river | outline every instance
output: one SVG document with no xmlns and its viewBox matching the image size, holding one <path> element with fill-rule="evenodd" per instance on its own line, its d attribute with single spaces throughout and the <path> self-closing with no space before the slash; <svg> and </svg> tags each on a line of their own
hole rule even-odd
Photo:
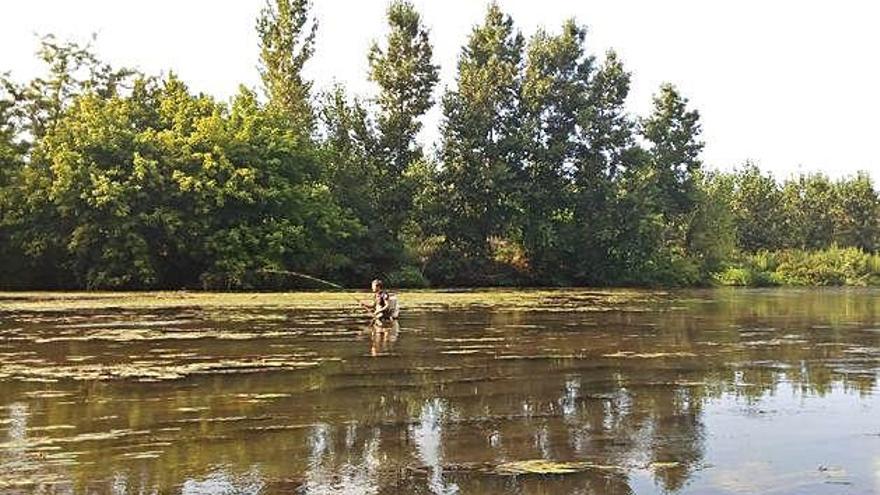
<svg viewBox="0 0 880 495">
<path fill-rule="evenodd" d="M 339 297 L 323 305 L 263 304 L 261 294 L 203 305 L 200 299 L 139 304 L 90 304 L 88 296 L 1 295 L 0 310 L 0 493 L 362 494 L 384 493 L 659 494 L 813 494 L 880 493 L 880 404 L 877 381 L 880 368 L 880 291 L 865 289 L 774 290 L 437 292 L 402 293 L 401 321 L 376 329 Z"/>
</svg>

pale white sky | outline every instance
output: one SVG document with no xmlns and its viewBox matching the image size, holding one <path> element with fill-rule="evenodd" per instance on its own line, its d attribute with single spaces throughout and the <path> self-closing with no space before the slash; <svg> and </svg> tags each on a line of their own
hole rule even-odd
<svg viewBox="0 0 880 495">
<path fill-rule="evenodd" d="M 664 80 L 676 84 L 702 113 L 706 146 L 705 161 L 712 166 L 727 169 L 749 158 L 783 177 L 793 172 L 822 170 L 835 177 L 865 169 L 880 177 L 880 159 L 874 142 L 880 128 L 880 70 L 878 62 L 880 3 L 871 1 L 747 0 L 720 2 L 700 0 L 616 0 L 612 1 L 500 0 L 501 5 L 528 36 L 540 25 L 553 30 L 571 15 L 591 28 L 587 43 L 598 56 L 613 46 L 634 76 L 629 108 L 642 115 L 650 108 L 651 95 Z M 264 0 L 167 0 L 135 1 L 113 0 L 30 0 L 6 3 L 0 25 L 0 71 L 10 71 L 19 78 L 31 77 L 38 67 L 33 55 L 37 34 L 54 33 L 64 38 L 86 40 L 93 31 L 99 35 L 96 47 L 101 57 L 151 73 L 174 70 L 194 89 L 226 99 L 242 84 L 257 87 L 259 80 L 256 69 L 258 52 L 253 22 Z M 307 71 L 321 89 L 338 80 L 357 93 L 368 94 L 366 55 L 371 40 L 383 37 L 385 0 L 315 0 L 315 11 L 320 23 L 317 51 Z M 442 86 L 452 85 L 458 52 L 472 26 L 481 20 L 487 4 L 481 0 L 415 0 L 432 32 L 436 62 L 442 66 Z M 425 141 L 435 138 L 440 111 L 434 110 L 426 121 Z"/>
</svg>

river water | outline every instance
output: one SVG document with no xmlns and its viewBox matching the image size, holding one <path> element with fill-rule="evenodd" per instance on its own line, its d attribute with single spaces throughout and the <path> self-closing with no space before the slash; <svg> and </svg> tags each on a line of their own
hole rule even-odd
<svg viewBox="0 0 880 495">
<path fill-rule="evenodd" d="M 334 494 L 415 493 L 629 494 L 680 493 L 719 494 L 880 494 L 880 404 L 877 381 L 880 364 L 880 291 L 829 290 L 731 290 L 640 293 L 636 299 L 586 291 L 544 291 L 521 305 L 493 304 L 491 299 L 452 306 L 423 304 L 405 310 L 398 324 L 372 329 L 348 306 L 306 309 L 253 306 L 55 309 L 0 308 L 0 493 L 226 494 L 277 493 Z"/>
</svg>

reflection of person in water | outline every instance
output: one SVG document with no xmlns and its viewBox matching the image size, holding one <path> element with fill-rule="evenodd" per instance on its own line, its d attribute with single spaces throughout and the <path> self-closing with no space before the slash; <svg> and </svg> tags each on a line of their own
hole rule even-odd
<svg viewBox="0 0 880 495">
<path fill-rule="evenodd" d="M 370 352 L 371 356 L 377 356 L 385 353 L 391 350 L 398 339 L 400 327 L 398 322 L 396 321 L 385 322 L 377 321 L 370 325 L 367 330 L 371 339 L 371 348 Z"/>
</svg>

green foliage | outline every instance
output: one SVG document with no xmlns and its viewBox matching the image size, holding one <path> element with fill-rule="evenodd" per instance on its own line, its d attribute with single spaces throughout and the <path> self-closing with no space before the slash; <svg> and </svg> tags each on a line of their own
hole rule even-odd
<svg viewBox="0 0 880 495">
<path fill-rule="evenodd" d="M 384 157 L 389 181 L 399 180 L 410 163 L 421 158 L 421 151 L 415 140 L 422 126 L 419 120 L 433 105 L 432 93 L 439 79 L 438 68 L 432 61 L 433 50 L 427 29 L 423 26 L 420 16 L 411 3 L 401 0 L 394 0 L 388 8 L 387 17 L 390 29 L 385 47 L 374 43 L 369 52 L 370 79 L 378 84 L 380 92 L 376 102 L 380 108 L 377 125 L 381 140 L 380 146 Z M 402 195 L 412 191 L 400 191 Z"/>
<path fill-rule="evenodd" d="M 574 196 L 575 190 L 565 167 L 576 159 L 579 149 L 575 136 L 580 115 L 586 111 L 590 76 L 592 72 L 593 59 L 584 53 L 585 29 L 568 20 L 563 26 L 560 35 L 551 35 L 542 30 L 535 34 L 528 43 L 523 79 L 522 97 L 524 140 L 532 145 L 524 148 L 524 179 L 528 185 L 522 189 L 522 239 L 531 270 L 536 274 L 557 273 L 568 263 L 567 249 L 573 227 Z"/>
<path fill-rule="evenodd" d="M 833 246 L 828 249 L 813 251 L 794 249 L 771 252 L 762 252 L 747 256 L 737 265 L 729 267 L 716 276 L 716 281 L 723 285 L 758 286 L 783 285 L 806 286 L 873 286 L 880 285 L 880 255 L 868 253 L 857 248 L 842 248 Z"/>
<path fill-rule="evenodd" d="M 740 248 L 748 252 L 754 252 L 760 249 L 780 249 L 787 245 L 785 232 L 785 216 L 783 212 L 782 194 L 772 176 L 763 174 L 754 164 L 749 164 L 736 176 L 734 193 L 731 206 L 736 219 L 737 243 Z"/>
<path fill-rule="evenodd" d="M 877 252 L 880 247 L 880 197 L 870 177 L 863 172 L 854 177 L 840 181 L 836 185 L 837 191 L 836 202 L 832 206 L 834 217 L 834 241 L 843 246 L 853 246 L 869 252 Z"/>
<path fill-rule="evenodd" d="M 310 16 L 311 0 L 268 0 L 257 20 L 256 27 L 260 42 L 260 70 L 265 92 L 274 106 L 286 113 L 294 128 L 303 134 L 309 134 L 313 131 L 315 118 L 310 99 L 311 83 L 303 78 L 302 73 L 303 67 L 313 54 L 317 23 Z"/>
<path fill-rule="evenodd" d="M 303 68 L 313 54 L 317 26 L 308 0 L 268 0 L 257 21 L 264 99 L 245 87 L 227 103 L 191 91 L 174 75 L 157 79 L 103 63 L 88 47 L 44 37 L 38 55 L 46 64 L 46 73 L 24 84 L 0 75 L 0 287 L 171 288 L 288 288 L 312 283 L 284 273 L 300 272 L 358 287 L 377 276 L 400 288 L 439 285 L 545 285 L 620 284 L 645 285 L 867 285 L 880 283 L 880 195 L 868 174 L 833 181 L 824 175 L 800 175 L 781 182 L 750 164 L 735 173 L 711 173 L 703 168 L 700 115 L 672 85 L 660 86 L 649 115 L 641 119 L 626 112 L 631 76 L 613 50 L 598 61 L 587 49 L 587 29 L 568 20 L 555 32 L 540 30 L 527 41 L 497 4 L 491 3 L 481 24 L 474 27 L 458 59 L 456 83 L 442 96 L 442 135 L 435 154 L 426 154 L 417 139 L 439 78 L 428 30 L 414 6 L 406 0 L 393 0 L 387 9 L 388 35 L 368 49 L 369 79 L 376 84 L 375 98 L 356 98 L 339 86 L 314 102 Z"/>
<path fill-rule="evenodd" d="M 692 285 L 705 280 L 705 274 L 715 261 L 714 246 L 707 240 L 707 234 L 717 216 L 717 210 L 707 206 L 711 191 L 701 189 L 701 162 L 698 156 L 704 144 L 699 140 L 700 128 L 698 112 L 688 109 L 688 102 L 672 85 L 664 84 L 654 99 L 654 107 L 650 116 L 640 122 L 641 133 L 647 145 L 646 149 L 634 152 L 634 164 L 627 170 L 620 182 L 622 200 L 618 205 L 626 233 L 613 241 L 612 249 L 624 248 L 620 272 L 625 274 L 626 280 L 636 283 L 685 285 Z"/>
<path fill-rule="evenodd" d="M 753 287 L 769 287 L 779 285 L 779 282 L 772 272 L 763 271 L 754 267 L 746 266 L 732 266 L 724 269 L 714 275 L 713 279 L 715 283 L 728 286 Z"/>
<path fill-rule="evenodd" d="M 775 272 L 782 283 L 789 285 L 875 285 L 880 283 L 880 256 L 868 254 L 856 248 L 843 248 L 833 247 L 822 251 L 813 251 L 791 250 L 779 252 L 777 256 L 777 266 Z"/>
<path fill-rule="evenodd" d="M 419 268 L 410 265 L 406 265 L 395 271 L 390 273 L 385 279 L 386 284 L 393 287 L 410 288 L 425 288 L 430 285 L 428 280 L 424 275 Z"/>
<path fill-rule="evenodd" d="M 712 274 L 721 269 L 727 261 L 735 255 L 737 250 L 736 239 L 735 218 L 730 208 L 734 187 L 734 182 L 731 176 L 724 174 L 711 174 L 705 177 L 701 174 L 697 179 L 699 183 L 696 194 L 697 204 L 690 219 L 686 240 L 687 253 L 699 266 L 700 281 L 710 280 Z"/>
<path fill-rule="evenodd" d="M 173 75 L 161 82 L 138 78 L 130 95 L 105 95 L 89 90 L 75 96 L 35 146 L 29 162 L 23 167 L 14 191 L 17 200 L 6 214 L 5 222 L 26 254 L 35 261 L 69 275 L 55 282 L 93 288 L 135 288 L 216 285 L 220 279 L 223 287 L 242 287 L 248 273 L 265 267 L 321 270 L 333 267 L 341 261 L 325 249 L 353 230 L 333 201 L 328 188 L 320 183 L 321 169 L 310 144 L 297 133 L 287 114 L 259 103 L 253 93 L 243 89 L 228 108 L 205 96 L 195 96 Z"/>
<path fill-rule="evenodd" d="M 457 87 L 446 94 L 443 100 L 444 118 L 442 145 L 443 168 L 440 178 L 443 185 L 446 222 L 444 231 L 450 253 L 475 262 L 474 268 L 489 261 L 489 237 L 512 235 L 516 215 L 521 206 L 520 189 L 525 185 L 522 179 L 522 161 L 524 150 L 521 132 L 522 119 L 519 98 L 522 85 L 521 67 L 524 38 L 514 28 L 512 20 L 494 3 L 489 6 L 483 24 L 473 29 L 459 58 Z"/>
<path fill-rule="evenodd" d="M 664 84 L 654 99 L 654 108 L 652 114 L 641 122 L 642 135 L 649 144 L 649 159 L 647 164 L 653 199 L 661 212 L 670 220 L 675 220 L 676 216 L 689 214 L 696 206 L 697 185 L 696 177 L 702 165 L 699 157 L 704 145 L 698 138 L 701 131 L 698 112 L 687 108 L 688 99 L 682 97 L 674 85 Z"/>
<path fill-rule="evenodd" d="M 792 177 L 780 184 L 770 175 L 762 174 L 755 165 L 747 164 L 745 168 L 730 178 L 735 182 L 730 204 L 734 214 L 739 248 L 750 253 L 762 250 L 775 250 L 791 248 L 810 250 L 822 250 L 834 245 L 855 247 L 872 252 L 877 250 L 880 227 L 880 197 L 870 177 L 864 174 L 834 182 L 824 175 L 817 174 Z"/>
<path fill-rule="evenodd" d="M 423 200 L 432 180 L 424 177 L 423 154 L 416 137 L 421 127 L 420 119 L 432 104 L 432 93 L 438 79 L 438 68 L 432 62 L 432 49 L 427 31 L 410 2 L 396 1 L 389 6 L 387 15 L 390 30 L 385 44 L 374 43 L 369 53 L 370 79 L 378 84 L 379 93 L 375 101 L 351 100 L 340 86 L 325 96 L 322 111 L 325 157 L 329 179 L 337 202 L 364 228 L 340 247 L 351 261 L 348 268 L 338 273 L 341 278 L 349 280 L 363 280 L 393 272 L 408 263 L 405 243 L 411 235 L 423 236 L 423 230 L 415 218 L 425 204 Z"/>
<path fill-rule="evenodd" d="M 59 42 L 52 34 L 41 38 L 37 56 L 46 66 L 46 75 L 35 78 L 26 84 L 19 84 L 7 76 L 0 77 L 0 84 L 8 95 L 4 100 L 4 109 L 14 121 L 18 132 L 27 137 L 28 143 L 41 138 L 49 132 L 75 97 L 86 92 L 91 92 L 102 98 L 111 97 L 129 83 L 135 72 L 125 68 L 115 68 L 99 60 L 88 45 L 81 46 L 73 42 Z"/>
</svg>

